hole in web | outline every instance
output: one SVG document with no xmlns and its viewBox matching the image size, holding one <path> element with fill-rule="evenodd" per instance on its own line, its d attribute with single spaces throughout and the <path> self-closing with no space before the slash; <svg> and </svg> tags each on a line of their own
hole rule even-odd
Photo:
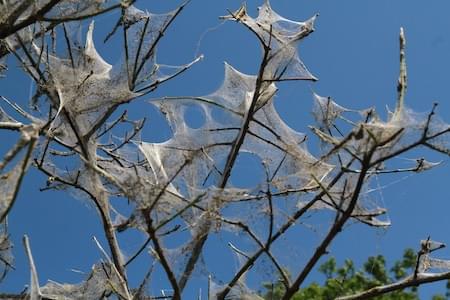
<svg viewBox="0 0 450 300">
<path fill-rule="evenodd" d="M 240 188 L 253 188 L 259 184 L 264 180 L 264 170 L 261 161 L 259 157 L 252 153 L 244 152 L 240 152 L 237 158 L 230 177 L 231 182 L 235 187 Z"/>
<path fill-rule="evenodd" d="M 168 140 L 173 137 L 173 133 L 167 120 L 163 113 L 153 105 L 150 105 L 149 108 L 150 112 L 143 110 L 136 109 L 136 107 L 129 107 L 130 115 L 132 114 L 138 118 L 146 116 L 146 113 L 150 121 L 144 124 L 144 130 L 141 131 L 142 136 L 142 140 L 146 141 L 150 141 L 154 143 L 159 143 L 164 142 Z"/>
<path fill-rule="evenodd" d="M 184 119 L 186 123 L 187 126 L 193 129 L 197 129 L 201 127 L 205 124 L 205 115 L 203 110 L 200 106 L 196 105 L 191 105 L 186 108 L 184 115 Z"/>
</svg>

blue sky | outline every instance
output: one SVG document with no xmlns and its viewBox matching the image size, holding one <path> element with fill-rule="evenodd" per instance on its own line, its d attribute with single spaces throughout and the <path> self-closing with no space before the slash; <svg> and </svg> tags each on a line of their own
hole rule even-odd
<svg viewBox="0 0 450 300">
<path fill-rule="evenodd" d="M 272 0 L 272 7 L 282 16 L 295 20 L 305 20 L 316 13 L 320 14 L 315 26 L 316 31 L 300 44 L 300 56 L 307 67 L 320 80 L 315 83 L 299 82 L 279 85 L 280 91 L 276 98 L 276 107 L 285 122 L 298 131 L 309 133 L 307 126 L 313 122 L 311 114 L 312 100 L 311 89 L 320 95 L 331 96 L 340 104 L 348 108 L 359 109 L 375 106 L 380 112 L 395 105 L 398 70 L 398 35 L 400 26 L 404 26 L 407 40 L 408 90 L 405 104 L 417 111 L 428 111 L 434 101 L 439 102 L 438 112 L 444 120 L 450 120 L 450 103 L 448 91 L 450 84 L 450 19 L 448 15 L 450 3 L 444 0 L 427 1 L 389 0 L 372 1 L 350 0 L 340 1 L 308 0 Z M 242 2 L 225 0 L 208 1 L 192 0 L 164 37 L 158 54 L 160 63 L 181 64 L 189 62 L 198 54 L 204 54 L 204 59 L 182 76 L 162 87 L 155 93 L 129 106 L 130 114 L 136 117 L 150 116 L 142 138 L 147 141 L 163 141 L 171 134 L 162 116 L 145 100 L 166 95 L 206 95 L 218 88 L 223 80 L 223 61 L 227 62 L 240 71 L 252 75 L 257 71 L 261 54 L 256 40 L 244 27 L 232 22 L 222 24 L 218 16 L 227 14 L 227 9 L 235 10 Z M 77 281 L 82 278 L 69 269 L 87 270 L 101 256 L 91 239 L 93 235 L 101 237 L 101 228 L 94 208 L 84 200 L 75 199 L 64 192 L 38 192 L 46 180 L 32 169 L 27 176 L 18 200 L 9 218 L 9 226 L 15 246 L 16 268 L 0 286 L 1 291 L 20 291 L 28 281 L 28 269 L 20 239 L 25 232 L 30 236 L 32 248 L 42 283 L 49 279 L 60 281 Z M 447 158 L 422 151 L 401 158 L 413 158 L 424 155 L 435 161 L 444 160 L 441 166 L 428 172 L 409 176 L 399 175 L 380 179 L 380 185 L 389 185 L 378 195 L 388 209 L 392 225 L 388 230 L 375 229 L 357 224 L 350 224 L 330 249 L 340 262 L 349 257 L 360 263 L 370 255 L 383 254 L 391 261 L 399 258 L 406 247 L 418 248 L 420 240 L 430 235 L 436 240 L 450 244 L 450 238 L 448 234 L 450 205 L 447 191 L 449 166 Z M 10 79 L 0 81 L 0 93 L 20 103 L 26 103 L 30 87 L 29 80 L 18 74 L 15 61 L 10 60 L 10 78 L 14 78 L 14 85 Z M 115 45 L 104 45 L 100 42 L 117 19 L 118 14 L 110 14 L 97 19 L 94 33 L 99 53 L 113 64 L 122 54 Z M 174 9 L 180 1 L 141 1 L 136 2 L 139 8 L 147 8 L 153 12 L 163 12 Z M 247 180 L 245 174 L 251 174 L 252 161 L 244 161 L 239 175 L 232 179 L 237 182 Z M 432 285 L 422 289 L 423 297 L 440 290 L 441 285 Z M 254 16 L 261 1 L 247 1 L 249 13 Z M 134 241 L 125 246 L 131 253 L 144 239 L 136 235 Z M 294 248 L 313 247 L 300 238 Z M 440 250 L 440 256 L 450 258 L 450 249 Z M 314 154 L 316 140 L 312 138 L 308 143 Z M 8 140 L 10 135 L 2 132 L 1 136 Z"/>
</svg>

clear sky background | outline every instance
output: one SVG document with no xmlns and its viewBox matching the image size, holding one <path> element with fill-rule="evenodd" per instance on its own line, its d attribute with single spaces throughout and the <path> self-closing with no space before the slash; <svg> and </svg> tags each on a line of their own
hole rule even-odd
<svg viewBox="0 0 450 300">
<path fill-rule="evenodd" d="M 352 109 L 362 109 L 374 106 L 383 113 L 386 106 L 393 108 L 395 104 L 398 73 L 398 33 L 401 26 L 405 28 L 407 43 L 408 82 L 407 105 L 417 111 L 429 111 L 434 101 L 439 102 L 438 112 L 443 119 L 450 120 L 450 17 L 450 2 L 446 0 L 421 1 L 399 0 L 364 1 L 360 0 L 272 0 L 272 7 L 282 16 L 295 20 L 305 20 L 317 13 L 316 31 L 300 44 L 300 56 L 307 67 L 320 80 L 316 83 L 300 82 L 279 85 L 280 91 L 276 97 L 276 106 L 284 121 L 297 131 L 310 133 L 307 124 L 312 124 L 312 90 L 321 95 L 333 97 L 339 104 Z M 218 17 L 238 8 L 242 1 L 230 0 L 192 0 L 166 34 L 159 50 L 159 63 L 184 65 L 200 53 L 206 57 L 181 77 L 163 86 L 155 93 L 127 107 L 133 117 L 149 116 L 143 135 L 144 141 L 163 141 L 171 135 L 163 117 L 145 100 L 166 95 L 208 95 L 219 87 L 223 79 L 223 61 L 227 62 L 241 72 L 254 75 L 258 69 L 261 53 L 256 38 L 242 26 L 232 22 L 222 23 Z M 32 169 L 27 176 L 16 204 L 9 217 L 9 229 L 15 246 L 16 268 L 0 286 L 1 291 L 20 291 L 29 280 L 28 267 L 21 242 L 23 234 L 29 234 L 34 256 L 42 284 L 49 280 L 76 282 L 83 278 L 69 269 L 88 270 L 101 256 L 91 238 L 93 234 L 102 239 L 101 227 L 94 208 L 84 200 L 75 199 L 64 192 L 38 192 L 46 180 Z M 353 258 L 359 265 L 370 255 L 384 254 L 390 263 L 401 257 L 403 250 L 408 247 L 418 249 L 420 240 L 431 235 L 432 239 L 450 244 L 449 162 L 448 158 L 424 152 L 401 156 L 406 159 L 426 155 L 432 161 L 444 160 L 440 167 L 422 174 L 392 176 L 380 179 L 380 185 L 387 185 L 379 195 L 387 209 L 392 225 L 388 230 L 370 228 L 359 224 L 348 225 L 329 250 L 341 262 L 346 258 Z M 30 87 L 30 80 L 17 72 L 17 62 L 10 59 L 10 79 L 0 80 L 0 93 L 19 103 L 27 103 Z M 110 63 L 114 64 L 123 53 L 119 45 L 114 42 L 104 45 L 101 41 L 118 19 L 118 13 L 99 17 L 94 33 L 99 53 Z M 151 1 L 139 0 L 136 6 L 155 12 L 164 12 L 174 9 L 181 1 Z M 247 183 L 252 163 L 242 160 L 240 176 L 234 174 L 233 181 Z M 443 291 L 442 284 L 421 288 L 422 298 L 427 299 L 431 293 Z M 145 238 L 136 236 L 134 241 L 125 245 L 125 252 L 131 254 Z M 247 4 L 249 12 L 253 17 L 261 1 L 248 0 Z M 12 135 L 2 132 L 0 138 L 3 149 Z M 450 258 L 450 248 L 439 251 L 440 258 Z M 298 248 L 314 246 L 302 241 L 302 237 L 297 237 Z M 313 137 L 308 144 L 313 153 L 318 150 Z M 131 270 L 137 270 L 143 266 L 138 263 Z M 314 274 L 312 279 L 323 280 Z"/>
</svg>

